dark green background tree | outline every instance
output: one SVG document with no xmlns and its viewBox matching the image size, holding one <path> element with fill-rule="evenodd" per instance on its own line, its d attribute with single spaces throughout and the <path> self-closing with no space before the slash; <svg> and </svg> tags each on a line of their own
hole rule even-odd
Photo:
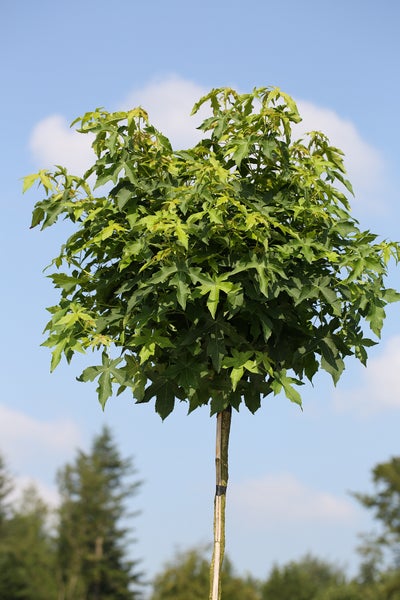
<svg viewBox="0 0 400 600">
<path fill-rule="evenodd" d="M 380 526 L 381 531 L 376 535 L 370 535 L 367 540 L 361 548 L 365 556 L 364 567 L 369 566 L 374 579 L 380 579 L 379 566 L 382 568 L 383 559 L 386 555 L 391 557 L 386 566 L 384 580 L 384 588 L 389 598 L 400 598 L 400 457 L 394 457 L 386 462 L 377 464 L 372 471 L 372 476 L 374 487 L 374 492 L 369 494 L 361 493 L 354 493 L 355 498 L 365 507 L 370 510 Z"/>
<path fill-rule="evenodd" d="M 181 553 L 177 553 L 173 560 L 166 564 L 164 570 L 157 575 L 153 583 L 153 592 L 150 600 L 202 600 L 207 597 L 209 589 L 209 558 L 202 549 L 194 549 Z M 261 600 L 259 584 L 250 578 L 245 579 L 236 575 L 231 563 L 228 558 L 224 563 L 222 574 L 223 600 Z"/>
<path fill-rule="evenodd" d="M 225 562 L 222 570 L 223 600 L 391 600 L 383 585 L 386 574 L 380 573 L 382 581 L 365 584 L 355 579 L 349 580 L 342 567 L 308 554 L 298 560 L 279 566 L 275 565 L 263 581 L 240 577 L 235 573 L 229 560 Z M 155 578 L 153 585 L 153 592 L 149 600 L 201 600 L 207 596 L 208 584 L 208 556 L 201 548 L 178 553 Z"/>
<path fill-rule="evenodd" d="M 83 565 L 85 557 L 96 555 L 89 548 L 96 548 L 96 534 L 101 528 L 98 521 L 100 512 L 91 498 L 99 492 L 98 478 L 91 475 L 87 459 L 96 450 L 96 455 L 114 456 L 115 460 L 101 460 L 102 465 L 113 463 L 113 467 L 122 460 L 118 452 L 110 452 L 110 448 L 115 447 L 107 429 L 96 437 L 82 470 L 81 452 L 72 465 L 67 465 L 62 469 L 60 477 L 74 469 L 77 481 L 82 480 L 82 495 L 73 495 L 80 507 L 74 513 L 75 519 L 72 526 L 77 537 L 72 548 L 80 560 L 73 562 L 64 542 L 71 538 L 71 521 L 65 514 L 65 503 L 61 507 L 61 518 L 56 530 L 51 525 L 54 521 L 54 516 L 33 487 L 26 488 L 18 499 L 12 493 L 14 481 L 7 469 L 4 460 L 0 456 L 0 493 L 2 512 L 0 539 L 0 599 L 5 600 L 59 600 L 69 598 L 92 600 L 97 597 L 101 599 L 109 597 L 109 580 L 103 587 L 88 591 L 94 572 L 92 568 L 79 570 L 78 565 Z M 250 576 L 238 576 L 228 558 L 224 563 L 222 574 L 224 600 L 329 600 L 396 600 L 400 597 L 398 565 L 393 561 L 386 564 L 375 560 L 372 569 L 364 564 L 369 558 L 368 549 L 374 552 L 382 547 L 397 554 L 398 538 L 391 534 L 385 537 L 369 538 L 369 546 L 365 541 L 359 574 L 349 581 L 342 567 L 309 555 L 281 566 L 274 566 L 263 581 L 258 581 Z M 154 578 L 150 600 L 199 600 L 206 597 L 209 583 L 208 553 L 202 548 L 176 554 Z M 397 516 L 398 491 L 397 487 L 398 457 L 374 467 L 375 491 L 358 495 L 363 499 L 368 499 L 368 507 L 381 507 L 390 505 Z M 122 561 L 125 567 L 115 570 L 115 553 L 104 553 L 104 559 L 110 558 L 110 565 L 102 571 L 115 580 L 117 587 L 128 580 L 126 568 L 128 562 L 124 551 Z M 88 511 L 83 509 L 82 504 L 85 498 L 91 514 L 95 517 L 90 525 L 93 536 L 82 535 L 82 531 L 87 531 Z M 122 595 L 112 597 L 135 598 L 138 594 L 127 589 L 124 583 Z M 115 493 L 121 499 L 127 488 L 116 481 Z M 378 521 L 386 525 L 386 507 Z M 108 523 L 115 504 L 111 503 L 112 512 L 102 520 L 102 524 Z M 137 569 L 128 571 L 137 578 Z M 134 485 L 133 493 L 137 492 L 138 482 Z M 68 592 L 66 582 L 71 586 Z M 127 467 L 129 461 L 123 461 Z"/>
<path fill-rule="evenodd" d="M 355 498 L 365 507 L 371 511 L 374 517 L 380 524 L 382 528 L 381 534 L 377 537 L 376 542 L 383 547 L 390 548 L 393 554 L 394 562 L 395 566 L 400 567 L 400 457 L 393 457 L 391 460 L 377 465 L 373 468 L 372 473 L 374 488 L 374 493 L 369 494 L 359 493 L 354 493 Z"/>
<path fill-rule="evenodd" d="M 79 452 L 74 463 L 65 466 L 58 474 L 58 480 L 61 496 L 60 517 L 58 531 L 58 560 L 64 600 L 131 600 L 140 596 L 137 585 L 134 592 L 132 585 L 140 583 L 140 574 L 137 569 L 137 563 L 129 559 L 129 531 L 124 521 L 129 515 L 128 501 L 138 492 L 140 482 L 129 483 L 127 478 L 135 473 L 131 459 L 122 459 L 109 431 L 107 427 L 95 438 L 90 453 Z"/>
<path fill-rule="evenodd" d="M 0 599 L 5 600 L 55 600 L 57 596 L 55 547 L 49 524 L 49 509 L 39 496 L 35 488 L 31 486 L 24 490 L 22 497 L 18 500 L 9 496 L 14 489 L 13 479 L 6 467 L 4 459 L 0 455 Z"/>
<path fill-rule="evenodd" d="M 0 534 L 4 524 L 9 513 L 10 507 L 9 496 L 13 489 L 13 485 L 11 476 L 7 468 L 4 458 L 0 454 Z"/>
<path fill-rule="evenodd" d="M 275 566 L 272 570 L 267 580 L 262 588 L 262 600 L 312 600 L 320 597 L 317 595 L 331 586 L 337 588 L 343 586 L 345 579 L 343 572 L 339 569 L 326 562 L 308 555 L 298 561 L 293 561 L 282 567 Z"/>
<path fill-rule="evenodd" d="M 167 138 L 150 125 L 146 112 L 140 108 L 114 114 L 99 109 L 78 119 L 81 133 L 95 133 L 93 146 L 97 159 L 83 177 L 75 177 L 59 166 L 53 173 L 44 171 L 25 177 L 24 190 L 38 180 L 47 196 L 34 207 L 32 226 L 50 227 L 62 215 L 77 226 L 53 262 L 58 271 L 49 275 L 60 292 L 60 302 L 51 308 L 45 344 L 53 349 L 51 369 L 55 368 L 63 354 L 69 362 L 76 351 L 102 349 L 102 363 L 84 369 L 80 381 L 98 380 L 98 396 L 103 408 L 115 384 L 119 393 L 129 389 L 138 403 L 155 399 L 155 409 L 163 419 L 173 410 L 175 399 L 188 402 L 189 412 L 208 403 L 211 415 L 217 414 L 217 480 L 215 500 L 214 556 L 212 564 L 212 600 L 220 597 L 219 574 L 224 552 L 224 514 L 228 469 L 227 456 L 231 411 L 244 403 L 251 412 L 256 412 L 265 396 L 283 391 L 292 402 L 302 403 L 297 387 L 323 367 L 337 383 L 347 357 L 356 356 L 365 365 L 368 347 L 376 343 L 365 335 L 365 322 L 378 337 L 385 317 L 385 305 L 400 296 L 383 285 L 390 257 L 399 258 L 398 244 L 376 240 L 375 234 L 360 230 L 344 193 L 353 191 L 346 178 L 342 153 L 320 132 L 312 132 L 303 140 L 293 140 L 292 126 L 301 120 L 293 100 L 278 89 L 260 88 L 247 95 L 225 88 L 212 91 L 195 105 L 194 112 L 207 103 L 211 114 L 200 127 L 205 137 L 193 148 L 175 151 Z"/>
<path fill-rule="evenodd" d="M 142 576 L 138 569 L 138 561 L 131 560 L 133 542 L 131 520 L 138 512 L 131 512 L 132 502 L 140 487 L 140 482 L 133 477 L 135 473 L 132 460 L 122 458 L 107 427 L 94 438 L 90 453 L 78 452 L 75 462 L 63 466 L 58 475 L 59 488 L 61 499 L 60 507 L 51 510 L 41 498 L 33 485 L 26 488 L 18 499 L 12 494 L 13 480 L 0 455 L 0 599 L 5 600 L 135 600 L 142 597 Z"/>
</svg>

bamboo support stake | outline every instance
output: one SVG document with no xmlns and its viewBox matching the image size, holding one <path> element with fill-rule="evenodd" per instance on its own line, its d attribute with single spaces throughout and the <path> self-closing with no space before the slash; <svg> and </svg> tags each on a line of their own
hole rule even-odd
<svg viewBox="0 0 400 600">
<path fill-rule="evenodd" d="M 225 545 L 225 521 L 226 493 L 228 481 L 228 451 L 231 420 L 231 407 L 229 406 L 223 411 L 217 414 L 216 449 L 215 463 L 216 471 L 216 488 L 214 504 L 214 540 L 213 553 L 210 571 L 210 593 L 209 600 L 221 600 L 221 576 Z"/>
</svg>

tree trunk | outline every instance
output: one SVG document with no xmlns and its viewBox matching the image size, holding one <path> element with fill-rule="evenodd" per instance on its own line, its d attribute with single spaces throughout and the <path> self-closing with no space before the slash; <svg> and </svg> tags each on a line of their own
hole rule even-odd
<svg viewBox="0 0 400 600">
<path fill-rule="evenodd" d="M 231 407 L 229 406 L 223 411 L 217 414 L 216 451 L 215 463 L 216 469 L 216 488 L 214 504 L 214 538 L 213 553 L 210 571 L 210 591 L 209 600 L 221 600 L 221 575 L 225 546 L 225 519 L 226 493 L 228 481 L 228 450 L 231 419 Z"/>
<path fill-rule="evenodd" d="M 94 587 L 93 600 L 100 600 L 101 594 L 100 587 L 101 589 L 101 562 L 103 558 L 103 550 L 104 538 L 101 536 L 97 536 L 95 540 L 95 550 L 94 554 L 95 568 L 95 578 Z"/>
</svg>

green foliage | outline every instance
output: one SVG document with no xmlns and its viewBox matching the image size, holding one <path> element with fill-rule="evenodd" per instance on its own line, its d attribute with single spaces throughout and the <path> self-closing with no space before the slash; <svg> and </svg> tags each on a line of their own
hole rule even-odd
<svg viewBox="0 0 400 600">
<path fill-rule="evenodd" d="M 12 479 L 8 471 L 4 459 L 0 454 L 0 535 L 1 533 L 2 527 L 9 512 L 10 508 L 9 501 L 8 502 L 9 496 L 13 489 Z"/>
<path fill-rule="evenodd" d="M 400 457 L 393 457 L 390 461 L 376 465 L 372 472 L 375 489 L 373 494 L 354 493 L 355 498 L 360 501 L 362 505 L 371 510 L 382 527 L 382 532 L 374 541 L 378 546 L 391 548 L 396 558 L 397 566 L 400 566 Z"/>
<path fill-rule="evenodd" d="M 166 565 L 164 571 L 157 575 L 153 583 L 153 592 L 150 600 L 203 600 L 208 597 L 209 579 L 209 562 L 202 551 L 196 549 L 183 553 L 177 554 L 173 561 Z M 234 574 L 230 560 L 225 560 L 222 574 L 223 596 L 224 600 L 260 600 L 259 587 L 255 581 L 238 577 Z"/>
<path fill-rule="evenodd" d="M 362 541 L 357 548 L 358 554 L 360 555 L 361 559 L 359 570 L 358 580 L 363 584 L 369 584 L 377 582 L 380 578 L 380 574 L 384 560 L 384 554 L 381 546 L 377 541 L 375 536 L 371 535 L 364 535 L 360 536 Z"/>
<path fill-rule="evenodd" d="M 400 600 L 400 570 L 398 565 L 396 569 L 388 571 L 383 574 L 382 579 L 379 586 L 382 596 L 386 600 Z"/>
<path fill-rule="evenodd" d="M 345 579 L 343 572 L 330 564 L 308 555 L 301 560 L 296 562 L 291 562 L 282 567 L 274 567 L 262 589 L 262 600 L 309 600 L 313 600 L 319 598 L 319 594 L 326 591 L 329 587 L 338 587 L 343 586 Z"/>
<path fill-rule="evenodd" d="M 5 600 L 54 600 L 57 596 L 56 566 L 54 546 L 54 542 L 49 532 L 48 509 L 33 487 L 29 487 L 25 491 L 20 505 L 14 509 L 2 526 L 0 540 L 0 599 Z"/>
<path fill-rule="evenodd" d="M 355 580 L 347 580 L 344 571 L 330 563 L 306 554 L 303 559 L 291 562 L 281 567 L 274 567 L 266 581 L 262 586 L 262 600 L 366 600 L 389 600 L 388 589 L 383 580 L 391 578 L 390 573 L 380 573 L 376 581 L 362 582 Z"/>
<path fill-rule="evenodd" d="M 377 464 L 372 471 L 374 487 L 374 492 L 371 494 L 353 493 L 363 506 L 371 510 L 375 518 L 381 526 L 381 532 L 377 535 L 367 537 L 365 542 L 360 549 L 364 556 L 362 575 L 372 573 L 371 578 L 375 581 L 381 580 L 381 587 L 387 598 L 400 598 L 400 457 L 394 457 L 389 461 Z M 378 569 L 382 562 L 382 558 L 387 550 L 393 557 L 391 568 L 385 572 L 383 577 L 379 574 Z"/>
<path fill-rule="evenodd" d="M 140 107 L 127 112 L 111 113 L 98 109 L 78 119 L 81 133 L 93 132 L 96 161 L 81 179 L 62 168 L 25 177 L 24 191 L 38 181 L 47 196 L 33 210 L 32 226 L 50 227 L 62 215 L 77 227 L 52 263 L 58 270 L 49 276 L 60 291 L 60 303 L 50 308 L 51 318 L 45 329 L 49 336 L 44 344 L 52 349 L 52 370 L 64 355 L 69 363 L 75 352 L 102 349 L 102 363 L 83 370 L 80 381 L 98 381 L 97 393 L 103 408 L 115 384 L 119 393 L 129 388 L 138 403 L 155 399 L 155 409 L 163 419 L 173 410 L 175 399 L 188 401 L 190 411 L 209 403 L 212 415 L 231 405 L 238 410 L 242 401 L 252 413 L 258 410 L 263 396 L 284 392 L 291 401 L 301 404 L 301 398 L 294 386 L 312 378 L 320 367 L 329 372 L 336 384 L 344 368 L 344 358 L 354 355 L 365 365 L 368 347 L 375 343 L 363 334 L 364 323 L 379 337 L 387 303 L 399 299 L 399 294 L 383 285 L 390 257 L 399 258 L 399 246 L 391 242 L 377 242 L 375 234 L 360 230 L 350 211 L 344 191 L 353 191 L 345 176 L 342 153 L 320 132 L 311 132 L 305 140 L 293 141 L 290 128 L 300 120 L 294 100 L 279 90 L 263 88 L 243 95 L 226 88 L 212 91 L 197 103 L 193 112 L 210 103 L 212 115 L 200 125 L 205 137 L 192 149 L 175 151 L 167 138 L 150 125 L 146 112 Z"/>
<path fill-rule="evenodd" d="M 136 571 L 137 563 L 127 559 L 128 531 L 121 523 L 131 516 L 126 503 L 138 490 L 140 482 L 127 483 L 124 478 L 134 473 L 130 459 L 122 460 L 109 432 L 106 428 L 94 439 L 91 454 L 79 453 L 76 462 L 63 468 L 59 474 L 60 491 L 62 499 L 56 531 L 54 515 L 40 498 L 34 487 L 27 488 L 19 501 L 11 502 L 9 495 L 12 488 L 12 480 L 0 456 L 0 600 L 54 600 L 58 598 L 65 600 L 132 600 L 141 597 L 138 588 L 141 575 Z"/>
<path fill-rule="evenodd" d="M 381 593 L 379 589 L 376 585 L 362 586 L 355 582 L 347 583 L 337 586 L 333 586 L 321 591 L 315 596 L 315 600 L 383 600 L 386 598 Z"/>
<path fill-rule="evenodd" d="M 131 600 L 140 597 L 139 591 L 132 591 L 132 584 L 139 584 L 140 574 L 136 572 L 136 563 L 127 559 L 128 530 L 121 525 L 121 521 L 129 515 L 125 502 L 136 493 L 140 483 L 127 484 L 125 478 L 133 473 L 131 459 L 123 460 L 114 444 L 109 430 L 105 427 L 101 434 L 95 438 L 90 454 L 80 452 L 74 464 L 65 466 L 59 474 L 58 479 L 62 501 L 61 502 L 58 532 L 58 558 L 60 573 L 62 597 L 66 600 L 82 600 L 89 598 L 108 600 Z"/>
</svg>

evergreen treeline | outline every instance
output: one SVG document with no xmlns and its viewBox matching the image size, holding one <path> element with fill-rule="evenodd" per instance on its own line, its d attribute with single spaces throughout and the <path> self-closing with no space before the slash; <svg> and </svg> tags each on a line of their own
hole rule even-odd
<svg viewBox="0 0 400 600">
<path fill-rule="evenodd" d="M 125 526 L 129 516 L 128 501 L 138 492 L 140 481 L 131 482 L 135 472 L 131 459 L 122 459 L 107 427 L 94 440 L 89 454 L 79 451 L 74 462 L 61 469 L 57 478 L 61 501 L 56 515 L 52 514 L 33 488 L 25 490 L 22 500 L 15 506 L 11 502 L 13 485 L 3 460 L 0 458 L 0 600 L 135 600 L 141 597 L 140 588 L 141 579 L 137 562 L 129 560 L 130 530 Z"/>
<path fill-rule="evenodd" d="M 141 487 L 131 460 L 122 458 L 107 427 L 94 440 L 89 453 L 78 452 L 74 461 L 60 469 L 57 479 L 61 501 L 56 514 L 49 509 L 33 487 L 26 489 L 18 501 L 13 500 L 13 482 L 0 455 L 0 600 L 137 600 L 144 597 L 143 576 L 139 570 L 139 562 L 131 560 L 129 517 L 137 513 L 129 513 L 128 506 Z M 228 558 L 224 562 L 222 600 L 400 600 L 400 458 L 394 458 L 373 468 L 375 494 L 353 494 L 366 508 L 371 510 L 381 526 L 379 535 L 365 537 L 360 549 L 361 563 L 358 576 L 348 580 L 343 569 L 310 555 L 282 566 L 274 566 L 264 581 L 238 576 Z M 209 575 L 209 558 L 203 549 L 194 549 L 176 555 L 154 579 L 149 600 L 203 600 L 208 597 Z"/>
<path fill-rule="evenodd" d="M 347 578 L 343 569 L 307 554 L 300 560 L 291 562 L 281 567 L 274 566 L 265 581 L 259 581 L 249 576 L 245 578 L 236 575 L 229 560 L 224 562 L 222 582 L 222 600 L 400 600 L 400 572 L 391 569 L 379 573 L 374 580 L 365 580 L 361 575 L 351 580 Z M 175 557 L 155 579 L 150 600 L 205 600 L 208 596 L 209 561 L 202 550 L 192 550 Z"/>
</svg>

